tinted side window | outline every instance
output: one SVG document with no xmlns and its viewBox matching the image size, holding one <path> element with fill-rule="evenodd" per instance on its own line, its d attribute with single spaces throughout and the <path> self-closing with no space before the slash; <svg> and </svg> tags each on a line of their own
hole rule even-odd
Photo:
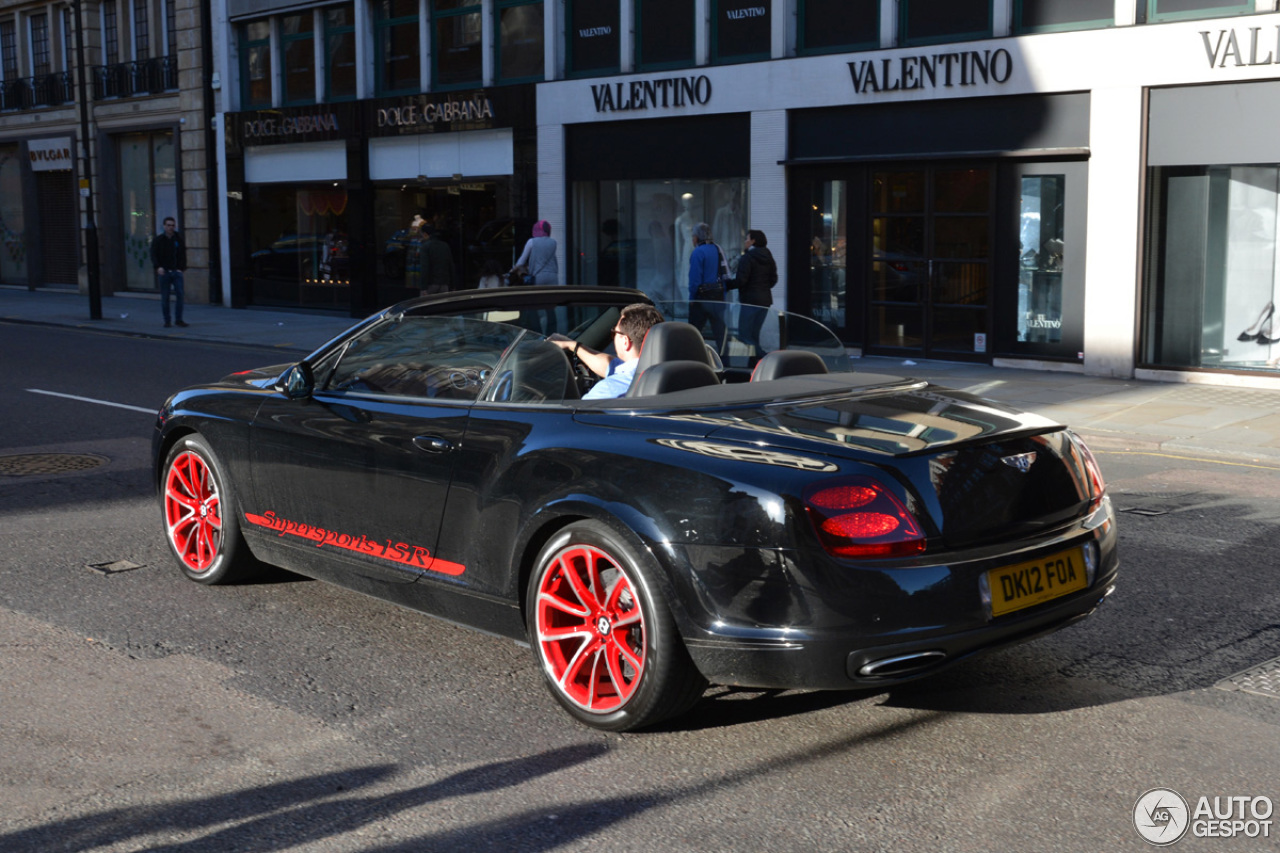
<svg viewBox="0 0 1280 853">
<path fill-rule="evenodd" d="M 504 352 L 521 333 L 520 329 L 505 325 L 448 317 L 401 317 L 390 319 L 370 329 L 349 344 L 325 385 L 328 391 L 405 397 L 467 401 L 475 400 Z"/>
</svg>

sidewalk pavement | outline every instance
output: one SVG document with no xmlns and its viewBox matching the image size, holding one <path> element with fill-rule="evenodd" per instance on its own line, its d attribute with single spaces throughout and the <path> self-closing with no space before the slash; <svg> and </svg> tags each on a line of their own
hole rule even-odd
<svg viewBox="0 0 1280 853">
<path fill-rule="evenodd" d="M 1066 423 L 1086 437 L 1095 449 L 1123 449 L 1257 461 L 1280 466 L 1280 390 L 1237 387 L 1225 376 L 1222 384 L 1190 384 L 1096 377 L 1071 372 L 1022 369 L 976 364 L 864 356 L 853 361 L 857 371 L 911 376 L 969 392 Z M 36 290 L 0 286 L 0 322 L 35 323 L 170 340 L 222 342 L 288 350 L 300 355 L 312 351 L 353 324 L 353 318 L 323 313 L 187 304 L 185 311 L 186 328 L 163 328 L 158 298 L 136 295 L 103 297 L 101 320 L 90 320 L 88 297 L 70 290 Z"/>
</svg>

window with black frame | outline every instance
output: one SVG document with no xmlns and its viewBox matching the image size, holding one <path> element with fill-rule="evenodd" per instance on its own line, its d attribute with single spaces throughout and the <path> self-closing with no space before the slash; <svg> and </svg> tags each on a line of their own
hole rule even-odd
<svg viewBox="0 0 1280 853">
<path fill-rule="evenodd" d="M 569 0 L 567 33 L 569 70 L 571 75 L 584 76 L 590 74 L 617 73 L 620 69 L 621 30 L 619 0 Z"/>
<path fill-rule="evenodd" d="M 114 1 L 102 3 L 102 24 L 104 59 L 104 65 L 114 65 L 120 63 L 118 16 L 116 3 Z"/>
<path fill-rule="evenodd" d="M 903 0 L 900 4 L 900 31 L 903 43 L 909 45 L 929 44 L 990 37 L 992 32 L 992 19 L 991 0 Z"/>
<path fill-rule="evenodd" d="M 151 55 L 150 48 L 149 19 L 148 0 L 134 0 L 133 7 L 133 24 L 134 58 L 139 61 L 149 59 Z"/>
<path fill-rule="evenodd" d="M 1099 28 L 1114 25 L 1115 0 L 1016 0 L 1014 11 L 1014 30 L 1019 33 L 1047 32 Z"/>
<path fill-rule="evenodd" d="M 353 2 L 326 8 L 324 12 L 325 62 L 325 100 L 330 101 L 349 100 L 357 98 L 355 16 Z"/>
<path fill-rule="evenodd" d="M 247 109 L 272 106 L 271 61 L 271 26 L 269 20 L 265 19 L 243 24 L 240 56 L 241 66 L 242 106 Z"/>
<path fill-rule="evenodd" d="M 542 0 L 498 0 L 496 7 L 498 31 L 497 79 L 502 82 L 532 81 L 544 79 L 544 6 Z"/>
<path fill-rule="evenodd" d="M 30 33 L 32 53 L 32 73 L 36 76 L 43 76 L 49 74 L 51 70 L 48 19 L 47 14 L 37 14 L 30 17 Z"/>
<path fill-rule="evenodd" d="M 713 0 L 712 50 L 715 61 L 723 63 L 766 59 L 770 56 L 772 23 L 771 4 L 765 0 Z"/>
<path fill-rule="evenodd" d="M 643 69 L 669 68 L 693 65 L 695 60 L 695 0 L 636 0 L 637 66 Z"/>
<path fill-rule="evenodd" d="M 376 87 L 378 95 L 417 93 L 421 88 L 421 78 L 418 0 L 376 0 L 374 18 L 377 68 Z"/>
<path fill-rule="evenodd" d="M 287 105 L 307 104 L 316 102 L 315 73 L 315 50 L 313 14 L 309 11 L 299 14 L 285 15 L 280 20 L 280 50 L 283 67 L 283 102 Z"/>
<path fill-rule="evenodd" d="M 482 37 L 482 6 L 474 0 L 431 0 L 434 68 L 432 77 L 433 89 L 482 85 L 483 80 Z"/>
<path fill-rule="evenodd" d="M 1252 2 L 1238 2 L 1238 0 L 1146 0 L 1147 19 L 1151 22 L 1185 19 L 1196 19 L 1237 14 L 1248 14 L 1256 11 L 1256 4 Z"/>
<path fill-rule="evenodd" d="M 3 72 L 4 81 L 11 82 L 17 80 L 19 76 L 18 61 L 16 42 L 16 23 L 12 20 L 0 21 L 0 68 Z"/>
<path fill-rule="evenodd" d="M 863 49 L 874 49 L 879 46 L 880 38 L 879 0 L 799 0 L 799 18 L 798 49 L 801 53 L 814 54 Z"/>
</svg>

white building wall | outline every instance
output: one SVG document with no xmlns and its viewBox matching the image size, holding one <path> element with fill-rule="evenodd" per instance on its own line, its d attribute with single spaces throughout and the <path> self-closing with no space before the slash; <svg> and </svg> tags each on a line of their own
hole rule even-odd
<svg viewBox="0 0 1280 853">
<path fill-rule="evenodd" d="M 786 269 L 786 168 L 786 114 L 787 110 L 892 102 L 929 102 L 946 98 L 1084 92 L 1091 96 L 1085 315 L 1085 373 L 1132 377 L 1137 345 L 1145 156 L 1143 151 L 1144 93 L 1147 88 L 1280 78 L 1280 15 L 1273 13 L 1074 32 L 1050 33 L 955 44 L 893 49 L 547 83 L 538 87 L 540 216 L 564 221 L 567 203 L 564 162 L 564 126 L 572 124 L 741 112 L 751 112 L 751 226 L 765 230 L 781 271 Z M 1006 82 L 857 92 L 852 83 L 850 63 L 870 62 L 897 68 L 900 58 L 958 51 L 1009 51 L 1014 71 Z M 710 79 L 713 95 L 705 105 L 646 105 L 630 109 L 598 109 L 592 87 L 611 86 L 625 95 L 633 81 L 702 76 Z"/>
</svg>

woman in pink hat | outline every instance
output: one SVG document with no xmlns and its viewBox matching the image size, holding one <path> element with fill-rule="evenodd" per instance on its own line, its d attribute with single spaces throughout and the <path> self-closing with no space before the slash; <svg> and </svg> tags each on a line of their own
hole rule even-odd
<svg viewBox="0 0 1280 853">
<path fill-rule="evenodd" d="M 533 225 L 531 238 L 527 241 L 521 254 L 511 272 L 513 274 L 512 283 L 544 285 L 557 285 L 561 283 L 559 278 L 556 241 L 550 237 L 551 225 L 545 220 L 539 220 Z M 523 281 L 518 277 L 520 268 L 524 271 Z"/>
</svg>

